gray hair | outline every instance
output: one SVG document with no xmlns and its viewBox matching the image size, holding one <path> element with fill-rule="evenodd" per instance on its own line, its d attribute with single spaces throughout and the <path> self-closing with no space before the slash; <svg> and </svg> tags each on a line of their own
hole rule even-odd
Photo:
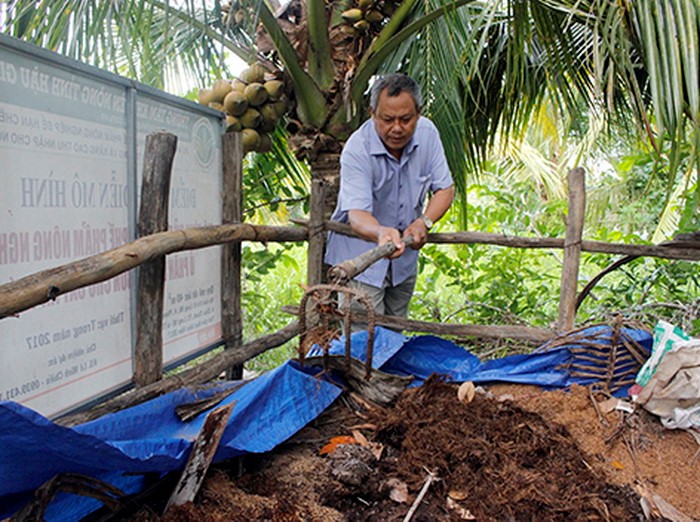
<svg viewBox="0 0 700 522">
<path fill-rule="evenodd" d="M 417 109 L 420 113 L 421 105 L 421 92 L 420 87 L 413 78 L 401 73 L 394 73 L 381 76 L 375 80 L 370 91 L 370 106 L 373 111 L 377 110 L 381 92 L 386 89 L 388 96 L 396 96 L 403 92 L 409 93 L 414 100 Z"/>
</svg>

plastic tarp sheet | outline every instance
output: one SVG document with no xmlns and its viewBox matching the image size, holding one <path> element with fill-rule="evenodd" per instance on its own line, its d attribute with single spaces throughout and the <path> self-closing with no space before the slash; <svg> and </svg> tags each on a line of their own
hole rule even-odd
<svg viewBox="0 0 700 522">
<path fill-rule="evenodd" d="M 128 493 L 138 492 L 143 486 L 143 474 L 167 472 L 183 468 L 208 411 L 187 422 L 181 422 L 175 414 L 176 406 L 205 398 L 224 389 L 240 385 L 236 382 L 221 382 L 204 390 L 180 389 L 139 405 L 72 428 L 62 427 L 31 410 L 13 402 L 0 402 L 0 500 L 0 517 L 10 515 L 29 501 L 34 490 L 56 474 L 68 472 L 80 473 L 106 481 Z M 263 453 L 282 443 L 325 410 L 342 393 L 342 387 L 314 376 L 319 370 L 301 366 L 294 360 L 245 384 L 218 404 L 236 403 L 213 461 L 217 462 L 248 453 Z M 563 388 L 575 384 L 588 384 L 592 380 L 573 377 L 568 370 L 575 358 L 570 345 L 549 349 L 545 345 L 531 354 L 510 356 L 483 362 L 463 348 L 449 341 L 433 336 L 406 337 L 390 330 L 377 327 L 373 353 L 373 366 L 389 373 L 414 376 L 416 386 L 433 373 L 443 374 L 457 382 L 469 380 L 477 383 L 508 382 Z M 98 501 L 72 495 L 60 495 L 52 504 L 46 514 L 46 520 L 76 520 L 101 506 Z M 351 350 L 355 358 L 365 361 L 367 332 L 359 332 L 352 335 Z M 641 330 L 624 329 L 625 333 L 649 352 L 652 344 L 651 334 Z M 344 353 L 345 348 L 343 339 L 331 343 L 330 353 Z M 590 333 L 600 339 L 601 327 L 590 328 Z"/>
<path fill-rule="evenodd" d="M 181 422 L 174 412 L 176 406 L 204 399 L 221 390 L 240 383 L 227 382 L 203 391 L 194 392 L 184 388 L 124 410 L 72 428 L 62 427 L 31 410 L 13 402 L 0 402 L 0 517 L 11 514 L 30 500 L 32 491 L 58 473 L 72 472 L 86 475 L 106 481 L 128 493 L 138 492 L 144 483 L 132 474 L 165 472 L 184 468 L 192 445 L 204 423 L 206 412 L 185 423 Z M 243 454 L 267 452 L 290 437 L 324 410 L 338 397 L 342 390 L 332 383 L 315 378 L 292 361 L 251 381 L 221 401 L 219 405 L 236 402 L 214 458 L 217 462 Z M 102 505 L 97 501 L 61 497 L 54 502 L 46 515 L 46 520 L 76 520 Z"/>
</svg>

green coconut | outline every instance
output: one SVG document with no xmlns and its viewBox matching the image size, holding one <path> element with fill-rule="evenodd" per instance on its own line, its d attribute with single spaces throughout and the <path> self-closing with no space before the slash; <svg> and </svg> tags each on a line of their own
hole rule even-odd
<svg viewBox="0 0 700 522">
<path fill-rule="evenodd" d="M 226 112 L 233 116 L 240 116 L 247 110 L 248 106 L 248 101 L 245 95 L 242 93 L 234 90 L 227 94 L 224 100 L 224 105 Z"/>
<path fill-rule="evenodd" d="M 254 64 L 249 67 L 243 70 L 239 75 L 239 79 L 247 84 L 256 83 L 262 83 L 264 80 L 265 69 L 261 65 L 257 64 Z"/>
<path fill-rule="evenodd" d="M 264 87 L 267 92 L 269 100 L 276 101 L 282 96 L 283 92 L 284 83 L 279 80 L 271 80 L 264 83 Z"/>
<path fill-rule="evenodd" d="M 288 99 L 283 95 L 280 99 L 271 104 L 274 108 L 278 119 L 285 115 L 288 109 Z"/>
<path fill-rule="evenodd" d="M 345 11 L 341 13 L 341 17 L 346 21 L 350 23 L 355 23 L 363 18 L 363 13 L 361 9 L 356 8 L 352 8 Z"/>
<path fill-rule="evenodd" d="M 253 108 L 249 107 L 239 118 L 244 128 L 254 129 L 260 126 L 262 122 L 262 117 L 259 111 Z"/>
<path fill-rule="evenodd" d="M 264 86 L 260 83 L 255 82 L 250 84 L 244 89 L 244 94 L 248 101 L 249 105 L 256 107 L 261 105 L 267 101 L 268 93 Z"/>
<path fill-rule="evenodd" d="M 362 33 L 366 32 L 370 27 L 370 23 L 366 20 L 362 19 L 354 23 L 353 26 L 356 30 Z"/>
<path fill-rule="evenodd" d="M 259 107 L 258 109 L 263 119 L 263 123 L 270 123 L 275 125 L 279 119 L 276 108 L 273 104 L 268 103 Z"/>
<path fill-rule="evenodd" d="M 243 148 L 244 153 L 256 150 L 259 145 L 261 140 L 260 135 L 256 130 L 248 128 L 244 128 L 241 132 Z"/>
<path fill-rule="evenodd" d="M 200 104 L 205 105 L 209 105 L 209 103 L 215 102 L 214 94 L 212 89 L 206 88 L 204 89 L 200 89 L 198 95 L 198 100 Z"/>
<path fill-rule="evenodd" d="M 232 90 L 232 86 L 229 80 L 218 80 L 212 85 L 213 97 L 215 98 L 212 100 L 217 102 L 222 103 L 226 95 Z"/>
<path fill-rule="evenodd" d="M 234 116 L 228 115 L 226 117 L 227 132 L 236 132 L 241 131 L 243 127 L 239 119 Z"/>
<path fill-rule="evenodd" d="M 384 18 L 384 16 L 380 11 L 374 10 L 370 10 L 365 13 L 364 19 L 369 22 L 372 23 L 377 23 L 381 22 Z"/>
<path fill-rule="evenodd" d="M 243 93 L 247 84 L 242 81 L 238 79 L 235 79 L 231 82 L 232 86 L 232 90 L 242 93 Z"/>
</svg>

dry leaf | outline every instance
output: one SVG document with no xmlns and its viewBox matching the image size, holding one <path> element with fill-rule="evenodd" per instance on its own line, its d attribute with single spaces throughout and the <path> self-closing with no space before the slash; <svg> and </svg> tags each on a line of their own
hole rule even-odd
<svg viewBox="0 0 700 522">
<path fill-rule="evenodd" d="M 380 460 L 382 454 L 384 450 L 384 445 L 375 442 L 371 442 L 358 430 L 352 430 L 353 436 L 357 444 L 370 449 L 376 460 Z"/>
<path fill-rule="evenodd" d="M 450 490 L 448 493 L 448 497 L 449 497 L 454 500 L 460 501 L 465 499 L 468 497 L 468 493 L 466 491 L 460 490 Z"/>
<path fill-rule="evenodd" d="M 320 455 L 329 454 L 333 453 L 337 446 L 344 444 L 357 444 L 357 441 L 351 436 L 338 436 L 330 439 L 329 443 L 324 446 L 320 451 Z"/>
<path fill-rule="evenodd" d="M 598 406 L 601 412 L 606 413 L 606 414 L 612 412 L 616 407 L 620 399 L 615 398 L 611 398 L 601 402 L 598 402 Z"/>
<path fill-rule="evenodd" d="M 693 522 L 693 519 L 681 512 L 672 505 L 657 494 L 653 492 L 649 486 L 639 484 L 634 486 L 640 495 L 640 503 L 646 518 L 651 520 L 652 516 L 659 517 L 672 522 Z"/>
<path fill-rule="evenodd" d="M 448 509 L 458 512 L 457 513 L 461 520 L 476 520 L 476 517 L 467 509 L 461 506 L 459 503 L 448 496 L 447 499 L 447 505 Z"/>
<path fill-rule="evenodd" d="M 351 426 L 347 429 L 354 430 L 364 429 L 372 431 L 377 431 L 377 426 L 376 424 L 368 423 L 363 423 L 365 424 L 360 424 Z"/>
<path fill-rule="evenodd" d="M 403 482 L 398 479 L 394 478 L 389 478 L 386 483 L 391 488 L 389 495 L 390 499 L 398 503 L 408 503 L 409 497 L 408 486 Z"/>
<path fill-rule="evenodd" d="M 475 387 L 472 381 L 466 381 L 459 386 L 458 393 L 458 397 L 459 401 L 465 404 L 470 403 L 473 399 L 475 395 Z"/>
<path fill-rule="evenodd" d="M 380 460 L 382 455 L 385 448 L 386 447 L 382 444 L 377 443 L 373 443 L 370 445 L 370 449 L 374 456 L 376 460 Z"/>
<path fill-rule="evenodd" d="M 358 430 L 353 430 L 352 435 L 353 433 L 353 437 L 357 442 L 359 445 L 366 447 L 370 447 L 370 444 L 364 435 Z"/>
</svg>

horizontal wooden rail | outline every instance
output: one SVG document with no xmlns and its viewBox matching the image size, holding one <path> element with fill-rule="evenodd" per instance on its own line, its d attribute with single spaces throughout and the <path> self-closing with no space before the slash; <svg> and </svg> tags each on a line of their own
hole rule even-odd
<svg viewBox="0 0 700 522">
<path fill-rule="evenodd" d="M 180 251 L 193 250 L 236 241 L 284 242 L 289 241 L 293 242 L 306 240 L 308 236 L 307 230 L 297 227 L 256 226 L 248 224 L 230 224 L 168 231 L 146 236 L 124 245 L 83 259 L 39 272 L 0 286 L 0 319 L 8 317 L 48 301 L 73 290 L 110 279 L 156 257 Z"/>
<path fill-rule="evenodd" d="M 545 342 L 554 338 L 557 334 L 553 331 L 547 329 L 516 325 L 476 325 L 441 323 L 413 320 L 378 314 L 374 317 L 376 325 L 413 332 L 429 333 L 439 335 L 459 337 L 469 337 L 503 339 L 514 339 L 539 342 Z M 282 311 L 294 315 L 299 315 L 299 306 L 286 305 L 282 307 Z M 368 318 L 362 314 L 352 313 L 351 319 L 355 322 L 366 323 Z"/>
<path fill-rule="evenodd" d="M 684 246 L 682 241 L 670 241 L 664 244 L 654 245 L 643 245 L 612 243 L 582 240 L 581 245 L 583 251 L 598 253 L 632 255 L 696 261 L 700 260 L 700 249 L 695 242 L 688 242 L 688 246 Z M 516 248 L 564 248 L 564 238 L 530 238 L 482 232 L 466 232 L 436 233 L 428 233 L 428 242 L 439 244 L 488 244 Z M 355 235 L 349 225 L 331 221 L 326 221 L 326 229 L 351 236 Z M 291 220 L 296 224 L 306 224 L 306 220 Z"/>
<path fill-rule="evenodd" d="M 92 409 L 68 415 L 58 419 L 56 423 L 65 426 L 74 426 L 97 418 L 103 415 L 123 409 L 186 386 L 206 383 L 215 379 L 230 367 L 240 365 L 252 358 L 270 349 L 280 346 L 299 334 L 299 323 L 296 321 L 277 331 L 244 344 L 240 346 L 225 350 L 203 363 L 177 374 L 151 384 L 146 385 L 104 402 Z"/>
</svg>

